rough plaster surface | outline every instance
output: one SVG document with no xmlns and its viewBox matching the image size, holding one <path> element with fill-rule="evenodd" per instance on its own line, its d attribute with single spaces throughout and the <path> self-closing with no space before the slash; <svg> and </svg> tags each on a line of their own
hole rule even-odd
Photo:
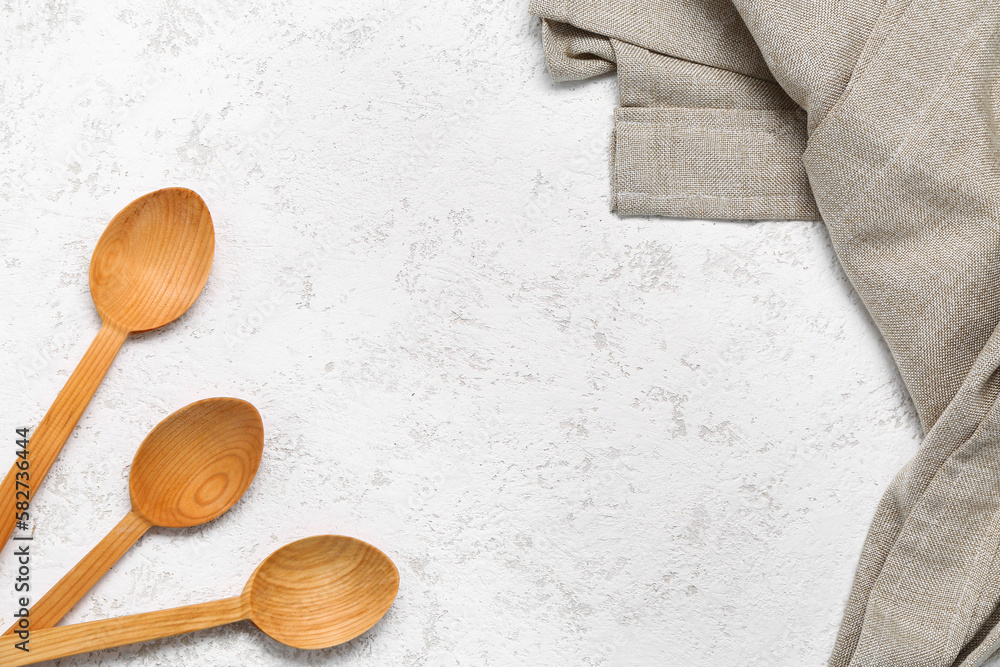
<svg viewBox="0 0 1000 667">
<path fill-rule="evenodd" d="M 554 86 L 545 72 L 537 26 L 521 0 L 383 2 L 8 2 L 0 4 L 0 275 L 1 450 L 13 461 L 14 428 L 37 423 L 100 326 L 86 289 L 89 254 L 109 218 L 132 198 L 159 187 L 182 184 L 203 194 L 215 218 L 218 251 L 209 284 L 192 311 L 170 327 L 129 339 L 33 505 L 37 519 L 32 584 L 39 595 L 128 511 L 127 467 L 141 438 L 166 414 L 201 397 L 228 395 L 249 399 L 263 414 L 267 444 L 259 475 L 242 502 L 214 524 L 187 531 L 153 529 L 70 615 L 70 623 L 235 595 L 257 563 L 280 544 L 315 533 L 340 532 L 370 541 L 395 559 L 403 580 L 396 604 L 375 631 L 332 651 L 299 652 L 270 641 L 247 623 L 62 661 L 61 665 L 821 665 L 829 653 L 869 519 L 886 484 L 920 442 L 917 419 L 883 344 L 837 264 L 820 223 L 729 223 L 617 217 L 608 213 L 606 153 L 616 92 L 613 78 Z M 12 611 L 14 570 L 8 549 L 0 567 L 0 605 Z"/>
</svg>

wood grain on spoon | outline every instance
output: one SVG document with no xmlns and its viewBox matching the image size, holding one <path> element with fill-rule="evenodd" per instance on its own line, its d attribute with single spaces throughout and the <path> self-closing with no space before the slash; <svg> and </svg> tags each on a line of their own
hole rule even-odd
<svg viewBox="0 0 1000 667">
<path fill-rule="evenodd" d="M 17 522 L 16 499 L 17 481 L 28 482 L 33 497 L 86 408 L 128 334 L 157 328 L 174 320 L 189 308 L 200 293 L 208 277 L 214 253 L 214 230 L 208 209 L 197 193 L 181 188 L 168 188 L 151 193 L 132 202 L 112 219 L 97 244 L 90 265 L 90 290 L 103 324 L 96 337 L 30 438 L 27 459 L 31 467 L 25 472 L 13 466 L 0 485 L 0 549 L 9 539 Z"/>
<path fill-rule="evenodd" d="M 374 547 L 360 540 L 343 536 L 325 535 L 298 540 L 274 552 L 253 573 L 240 596 L 201 604 L 30 632 L 29 653 L 16 648 L 17 636 L 0 637 L 0 664 L 12 667 L 166 637 L 243 620 L 250 620 L 273 639 L 296 648 L 307 649 L 328 648 L 348 641 L 364 633 L 378 622 L 390 608 L 398 591 L 399 581 L 398 571 L 390 559 Z"/>
<path fill-rule="evenodd" d="M 263 426 L 258 411 L 248 402 L 233 398 L 210 398 L 193 403 L 173 413 L 159 423 L 142 442 L 134 458 L 129 479 L 132 510 L 104 539 L 32 606 L 25 622 L 31 632 L 56 625 L 97 582 L 151 526 L 172 527 L 191 527 L 211 521 L 230 509 L 244 493 L 255 476 L 263 451 Z M 9 634 L 26 629 L 18 621 L 3 634 Z"/>
</svg>

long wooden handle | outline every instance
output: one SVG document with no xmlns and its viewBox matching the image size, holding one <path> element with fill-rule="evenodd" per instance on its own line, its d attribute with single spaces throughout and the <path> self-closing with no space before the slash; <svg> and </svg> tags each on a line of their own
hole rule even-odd
<svg viewBox="0 0 1000 667">
<path fill-rule="evenodd" d="M 150 521 L 139 513 L 132 511 L 114 528 L 79 562 L 65 575 L 40 599 L 30 609 L 28 619 L 30 630 L 38 630 L 55 626 L 124 554 L 152 525 Z M 3 634 L 8 635 L 21 629 L 17 622 Z"/>
<path fill-rule="evenodd" d="M 27 459 L 30 465 L 27 471 L 31 499 L 36 494 L 39 487 L 83 413 L 129 333 L 125 328 L 112 322 L 105 322 L 101 329 L 29 440 Z M 16 486 L 17 473 L 24 472 L 14 464 L 0 485 L 0 550 L 9 541 L 17 521 L 16 490 L 25 488 Z"/>
<path fill-rule="evenodd" d="M 18 634 L 0 636 L 0 665 L 15 667 L 58 658 L 176 635 L 226 624 L 249 618 L 249 601 L 242 596 L 182 607 L 72 625 L 29 631 L 26 640 Z"/>
</svg>

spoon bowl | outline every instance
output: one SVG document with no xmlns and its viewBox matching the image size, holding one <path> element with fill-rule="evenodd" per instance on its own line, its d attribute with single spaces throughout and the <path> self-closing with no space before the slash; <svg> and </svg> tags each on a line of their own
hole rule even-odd
<svg viewBox="0 0 1000 667">
<path fill-rule="evenodd" d="M 135 455 L 129 477 L 132 510 L 90 552 L 30 608 L 31 629 L 55 626 L 150 527 L 191 527 L 211 521 L 230 509 L 242 496 L 254 478 L 262 457 L 263 427 L 258 411 L 248 402 L 233 398 L 212 398 L 190 404 L 166 417 L 145 438 Z M 12 634 L 20 629 L 19 620 L 3 634 Z"/>
<path fill-rule="evenodd" d="M 134 458 L 129 478 L 130 494 L 133 510 L 147 518 L 154 525 L 165 527 L 191 527 L 211 521 L 229 510 L 246 491 L 254 477 L 261 460 L 263 445 L 263 426 L 258 411 L 248 402 L 233 398 L 212 398 L 193 403 L 173 413 L 158 424 L 143 441 Z"/>
<path fill-rule="evenodd" d="M 353 639 L 373 627 L 389 609 L 398 591 L 400 575 L 392 561 L 375 547 L 354 538 L 334 535 L 322 535 L 299 540 L 277 550 L 257 567 L 239 596 L 181 607 L 71 625 L 30 631 L 31 653 L 17 648 L 14 641 L 0 642 L 0 664 L 16 667 L 87 652 L 172 636 L 248 619 L 275 640 L 295 648 L 308 649 L 328 648 Z"/>
<path fill-rule="evenodd" d="M 89 274 L 91 294 L 103 322 L 113 321 L 134 333 L 154 329 L 175 320 L 192 305 L 207 281 L 214 254 L 214 229 L 208 208 L 198 194 L 185 188 L 166 188 L 150 193 L 131 202 L 114 217 L 100 238 L 92 256 Z"/>
<path fill-rule="evenodd" d="M 258 627 L 276 641 L 299 649 L 315 649 L 331 647 L 359 636 L 375 625 L 390 608 L 398 592 L 399 574 L 393 562 L 377 548 L 360 540 L 346 536 L 322 535 L 299 540 L 283 547 L 272 554 L 253 573 L 244 590 L 244 597 L 249 596 L 250 618 Z"/>
</svg>

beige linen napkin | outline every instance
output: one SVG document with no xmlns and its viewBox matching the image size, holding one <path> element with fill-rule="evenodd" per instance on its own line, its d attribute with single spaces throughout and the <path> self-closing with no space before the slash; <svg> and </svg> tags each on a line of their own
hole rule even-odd
<svg viewBox="0 0 1000 667">
<path fill-rule="evenodd" d="M 532 12 L 548 18 L 543 24 L 543 38 L 551 75 L 558 81 L 586 78 L 614 70 L 617 65 L 621 106 L 617 109 L 611 150 L 612 208 L 623 214 L 654 214 L 689 217 L 739 219 L 820 219 L 801 159 L 806 141 L 805 114 L 772 79 L 760 52 L 735 10 L 727 3 L 669 3 L 638 0 L 570 2 L 543 0 L 532 3 Z"/>
<path fill-rule="evenodd" d="M 980 665 L 1000 647 L 1000 372 L 1000 187 L 998 99 L 1000 95 L 1000 2 L 991 0 L 533 0 L 531 11 L 545 20 L 545 50 L 555 78 L 587 77 L 618 67 L 622 106 L 616 114 L 612 156 L 612 204 L 618 212 L 706 217 L 807 219 L 821 212 L 842 265 L 889 344 L 927 434 L 915 458 L 896 476 L 878 507 L 861 558 L 831 663 L 835 667 Z"/>
</svg>

